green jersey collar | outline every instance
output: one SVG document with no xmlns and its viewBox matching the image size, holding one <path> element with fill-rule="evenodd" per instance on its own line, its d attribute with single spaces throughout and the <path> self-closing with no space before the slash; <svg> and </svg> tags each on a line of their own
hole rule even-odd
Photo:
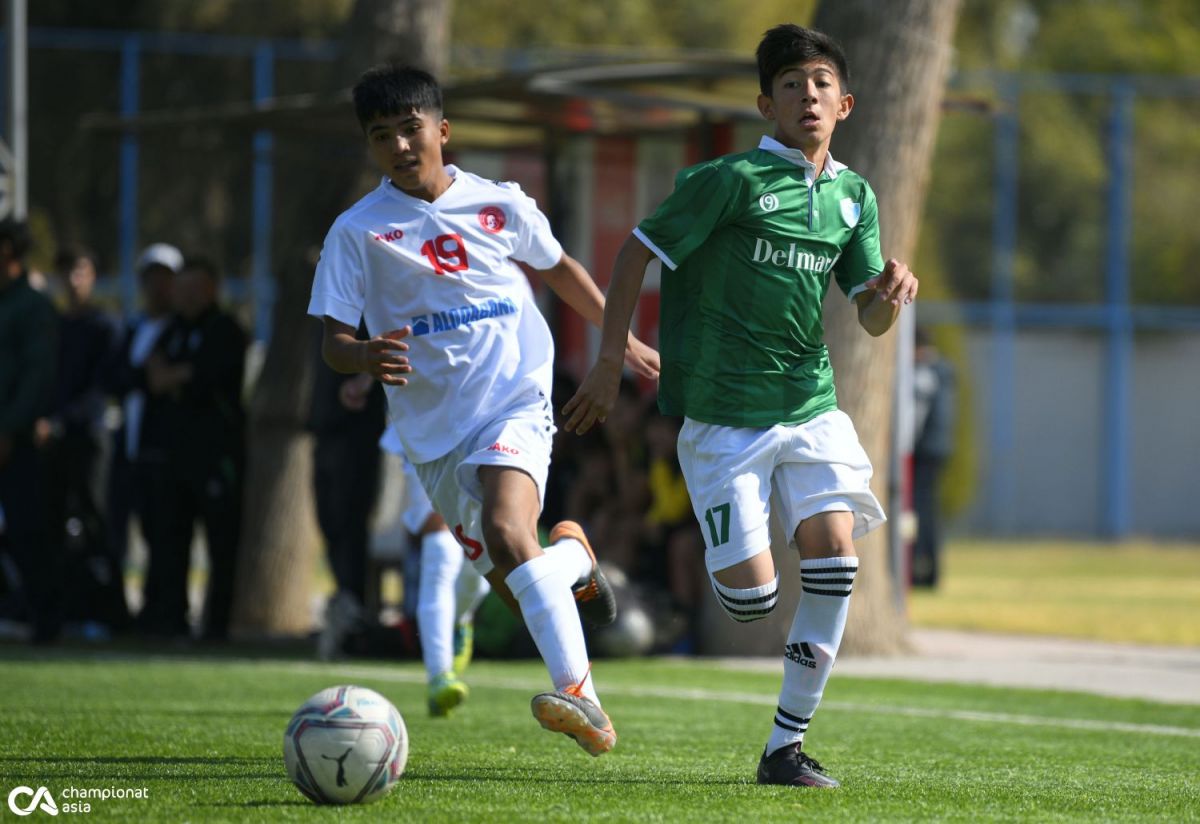
<svg viewBox="0 0 1200 824">
<path fill-rule="evenodd" d="M 805 169 L 806 179 L 815 180 L 818 176 L 818 171 L 813 163 L 798 149 L 789 148 L 772 137 L 764 135 L 761 139 L 758 148 L 772 153 L 785 159 Z M 832 179 L 836 179 L 838 173 L 848 167 L 834 159 L 831 154 L 827 154 L 824 171 Z"/>
</svg>

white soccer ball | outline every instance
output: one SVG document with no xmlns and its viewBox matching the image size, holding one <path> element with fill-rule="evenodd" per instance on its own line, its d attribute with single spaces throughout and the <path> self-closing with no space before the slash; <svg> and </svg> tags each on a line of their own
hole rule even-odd
<svg viewBox="0 0 1200 824">
<path fill-rule="evenodd" d="M 387 699 L 371 689 L 349 685 L 326 688 L 309 698 L 294 714 L 284 735 L 283 752 L 287 773 L 298 789 L 315 804 L 369 803 L 379 799 L 389 791 L 403 773 L 408 753 L 407 731 L 401 715 Z"/>
</svg>

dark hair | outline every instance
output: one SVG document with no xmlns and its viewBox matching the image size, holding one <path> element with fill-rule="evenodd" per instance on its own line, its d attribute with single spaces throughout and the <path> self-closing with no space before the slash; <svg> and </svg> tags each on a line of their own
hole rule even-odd
<svg viewBox="0 0 1200 824">
<path fill-rule="evenodd" d="M 87 259 L 98 272 L 99 268 L 99 262 L 97 256 L 90 250 L 82 246 L 71 245 L 62 248 L 56 255 L 54 266 L 56 271 L 66 272 L 74 268 L 75 264 L 82 259 Z"/>
<path fill-rule="evenodd" d="M 374 67 L 365 72 L 353 88 L 353 98 L 356 115 L 363 129 L 375 118 L 406 114 L 412 111 L 426 112 L 440 116 L 443 109 L 442 92 L 436 80 L 430 73 L 414 67 L 395 64 L 383 64 Z"/>
<path fill-rule="evenodd" d="M 841 47 L 834 39 L 819 31 L 804 28 L 794 24 L 780 24 L 766 31 L 756 53 L 761 93 L 770 97 L 774 78 L 786 67 L 817 60 L 828 62 L 837 70 L 843 93 L 849 92 L 849 72 L 845 55 Z"/>
<path fill-rule="evenodd" d="M 194 270 L 202 272 L 211 280 L 215 283 L 220 281 L 220 270 L 214 261 L 210 258 L 204 256 L 194 255 L 186 258 L 180 270 L 181 272 L 185 271 Z"/>
<path fill-rule="evenodd" d="M 29 250 L 31 242 L 27 224 L 22 221 L 15 220 L 11 218 L 0 219 L 0 244 L 7 243 L 11 248 L 11 257 L 22 262 Z"/>
</svg>

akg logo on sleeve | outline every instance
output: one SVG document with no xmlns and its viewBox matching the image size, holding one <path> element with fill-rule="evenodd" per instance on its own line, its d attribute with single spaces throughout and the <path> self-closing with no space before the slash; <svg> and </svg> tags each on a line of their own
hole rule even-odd
<svg viewBox="0 0 1200 824">
<path fill-rule="evenodd" d="M 52 816 L 56 816 L 60 813 L 56 802 L 46 787 L 40 787 L 35 791 L 27 786 L 17 786 L 9 793 L 7 801 L 10 809 L 14 814 L 23 817 L 31 814 L 40 807 L 42 811 Z M 31 799 L 25 807 L 18 799 L 22 796 L 30 796 Z"/>
</svg>

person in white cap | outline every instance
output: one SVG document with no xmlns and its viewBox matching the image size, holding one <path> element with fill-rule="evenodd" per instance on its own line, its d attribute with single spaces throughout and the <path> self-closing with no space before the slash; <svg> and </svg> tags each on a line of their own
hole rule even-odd
<svg viewBox="0 0 1200 824">
<path fill-rule="evenodd" d="M 170 318 L 174 277 L 182 269 L 183 255 L 178 248 L 166 243 L 155 243 L 143 249 L 135 265 L 141 291 L 141 308 L 125 324 L 122 343 L 107 371 L 106 388 L 122 402 L 122 426 L 115 432 L 108 477 L 106 510 L 110 544 L 114 556 L 123 559 L 127 553 L 129 518 L 133 512 L 155 463 L 161 463 L 161 440 L 156 448 L 153 421 L 147 426 L 143 367 Z"/>
</svg>

